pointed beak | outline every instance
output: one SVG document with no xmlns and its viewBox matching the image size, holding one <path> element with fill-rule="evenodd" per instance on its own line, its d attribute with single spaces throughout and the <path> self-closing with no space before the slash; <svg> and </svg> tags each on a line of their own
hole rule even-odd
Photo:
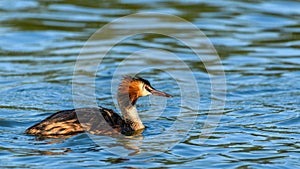
<svg viewBox="0 0 300 169">
<path fill-rule="evenodd" d="M 164 92 L 159 91 L 155 89 L 154 89 L 150 92 L 154 95 L 157 96 L 170 97 L 168 98 L 172 97 L 173 97 L 173 96 Z"/>
</svg>

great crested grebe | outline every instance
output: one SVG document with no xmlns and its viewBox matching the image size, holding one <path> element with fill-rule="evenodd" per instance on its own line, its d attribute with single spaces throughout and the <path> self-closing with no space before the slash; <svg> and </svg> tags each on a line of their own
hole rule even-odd
<svg viewBox="0 0 300 169">
<path fill-rule="evenodd" d="M 77 109 L 67 110 L 60 111 L 48 117 L 39 123 L 36 124 L 26 130 L 24 133 L 34 135 L 45 136 L 72 135 L 86 131 L 92 134 L 105 135 L 109 135 L 119 133 L 126 135 L 134 135 L 143 132 L 145 127 L 140 119 L 135 105 L 139 97 L 151 95 L 161 96 L 168 97 L 173 97 L 166 93 L 157 90 L 150 85 L 149 81 L 139 77 L 124 76 L 122 81 L 119 86 L 118 91 L 117 98 L 119 107 L 121 111 L 123 118 L 122 118 L 116 113 L 113 110 L 101 107 L 97 108 L 81 108 Z"/>
</svg>

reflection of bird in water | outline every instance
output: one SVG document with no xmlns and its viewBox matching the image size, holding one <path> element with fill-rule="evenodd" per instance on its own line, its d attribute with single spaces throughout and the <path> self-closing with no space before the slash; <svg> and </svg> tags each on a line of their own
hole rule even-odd
<svg viewBox="0 0 300 169">
<path fill-rule="evenodd" d="M 149 81 L 138 77 L 125 76 L 119 86 L 118 93 L 118 102 L 123 118 L 122 118 L 116 113 L 112 110 L 101 107 L 97 108 L 83 108 L 70 110 L 66 110 L 60 111 L 48 117 L 39 123 L 34 125 L 26 130 L 25 133 L 35 135 L 46 136 L 72 135 L 86 131 L 92 134 L 107 135 L 115 134 L 120 133 L 127 135 L 135 135 L 143 132 L 145 127 L 140 119 L 136 109 L 135 105 L 139 97 L 150 95 L 162 96 L 167 97 L 173 97 L 166 93 L 157 90 L 150 85 Z"/>
</svg>

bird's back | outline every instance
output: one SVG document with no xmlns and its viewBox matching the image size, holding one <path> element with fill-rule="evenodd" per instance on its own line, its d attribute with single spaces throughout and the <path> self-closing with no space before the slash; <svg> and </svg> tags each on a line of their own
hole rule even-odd
<svg viewBox="0 0 300 169">
<path fill-rule="evenodd" d="M 124 123 L 121 117 L 116 113 L 110 109 L 100 107 L 98 108 L 84 108 L 68 110 L 60 111 L 48 117 L 39 123 L 34 125 L 26 130 L 25 133 L 28 134 L 44 136 L 65 135 L 71 135 L 84 132 L 86 131 L 92 134 L 99 134 L 108 135 L 115 134 L 122 131 L 122 127 Z"/>
</svg>

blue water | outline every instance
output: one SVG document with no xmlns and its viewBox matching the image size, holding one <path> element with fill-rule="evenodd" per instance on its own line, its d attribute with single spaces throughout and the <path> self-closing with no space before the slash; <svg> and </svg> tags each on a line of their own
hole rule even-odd
<svg viewBox="0 0 300 169">
<path fill-rule="evenodd" d="M 0 5 L 0 131 L 0 168 L 81 168 L 86 167 L 97 168 L 101 167 L 114 168 L 120 167 L 131 168 L 248 168 L 296 168 L 300 166 L 300 86 L 300 2 L 295 0 L 283 1 L 232 1 L 153 1 L 149 2 L 123 1 L 73 1 L 1 0 Z M 124 139 L 83 134 L 65 138 L 42 139 L 24 134 L 25 129 L 57 111 L 95 103 L 119 112 L 115 97 L 118 84 L 122 75 L 140 69 L 139 75 L 149 80 L 154 87 L 175 96 L 171 99 L 153 97 L 139 99 L 138 110 L 147 128 L 142 135 Z M 225 74 L 227 95 L 224 109 L 213 109 L 210 102 L 222 99 L 219 95 L 212 95 L 210 70 L 222 70 L 219 66 L 209 67 L 204 63 L 213 65 L 217 61 L 211 59 L 211 53 L 200 50 L 205 60 L 200 59 L 190 47 L 180 41 L 163 35 L 153 34 L 140 34 L 124 39 L 111 49 L 105 57 L 100 56 L 113 40 L 137 28 L 136 23 L 141 23 L 137 29 L 164 28 L 181 31 L 183 37 L 189 37 L 195 44 L 200 43 L 199 37 L 191 35 L 191 30 L 183 25 L 162 18 L 150 19 L 136 17 L 115 28 L 118 34 L 112 34 L 110 38 L 96 41 L 93 47 L 86 53 L 82 53 L 90 37 L 100 28 L 116 19 L 137 12 L 157 12 L 179 16 L 197 26 L 211 41 L 220 57 Z M 207 129 L 213 129 L 208 138 L 204 131 L 209 115 L 215 118 L 217 124 L 209 124 Z M 76 67 L 80 59 L 87 61 L 88 66 L 76 75 Z M 74 84 L 82 85 L 79 92 L 74 91 Z M 98 62 L 99 58 L 103 59 L 100 65 L 88 67 L 92 64 Z M 90 97 L 89 92 L 93 93 L 95 97 Z"/>
</svg>

